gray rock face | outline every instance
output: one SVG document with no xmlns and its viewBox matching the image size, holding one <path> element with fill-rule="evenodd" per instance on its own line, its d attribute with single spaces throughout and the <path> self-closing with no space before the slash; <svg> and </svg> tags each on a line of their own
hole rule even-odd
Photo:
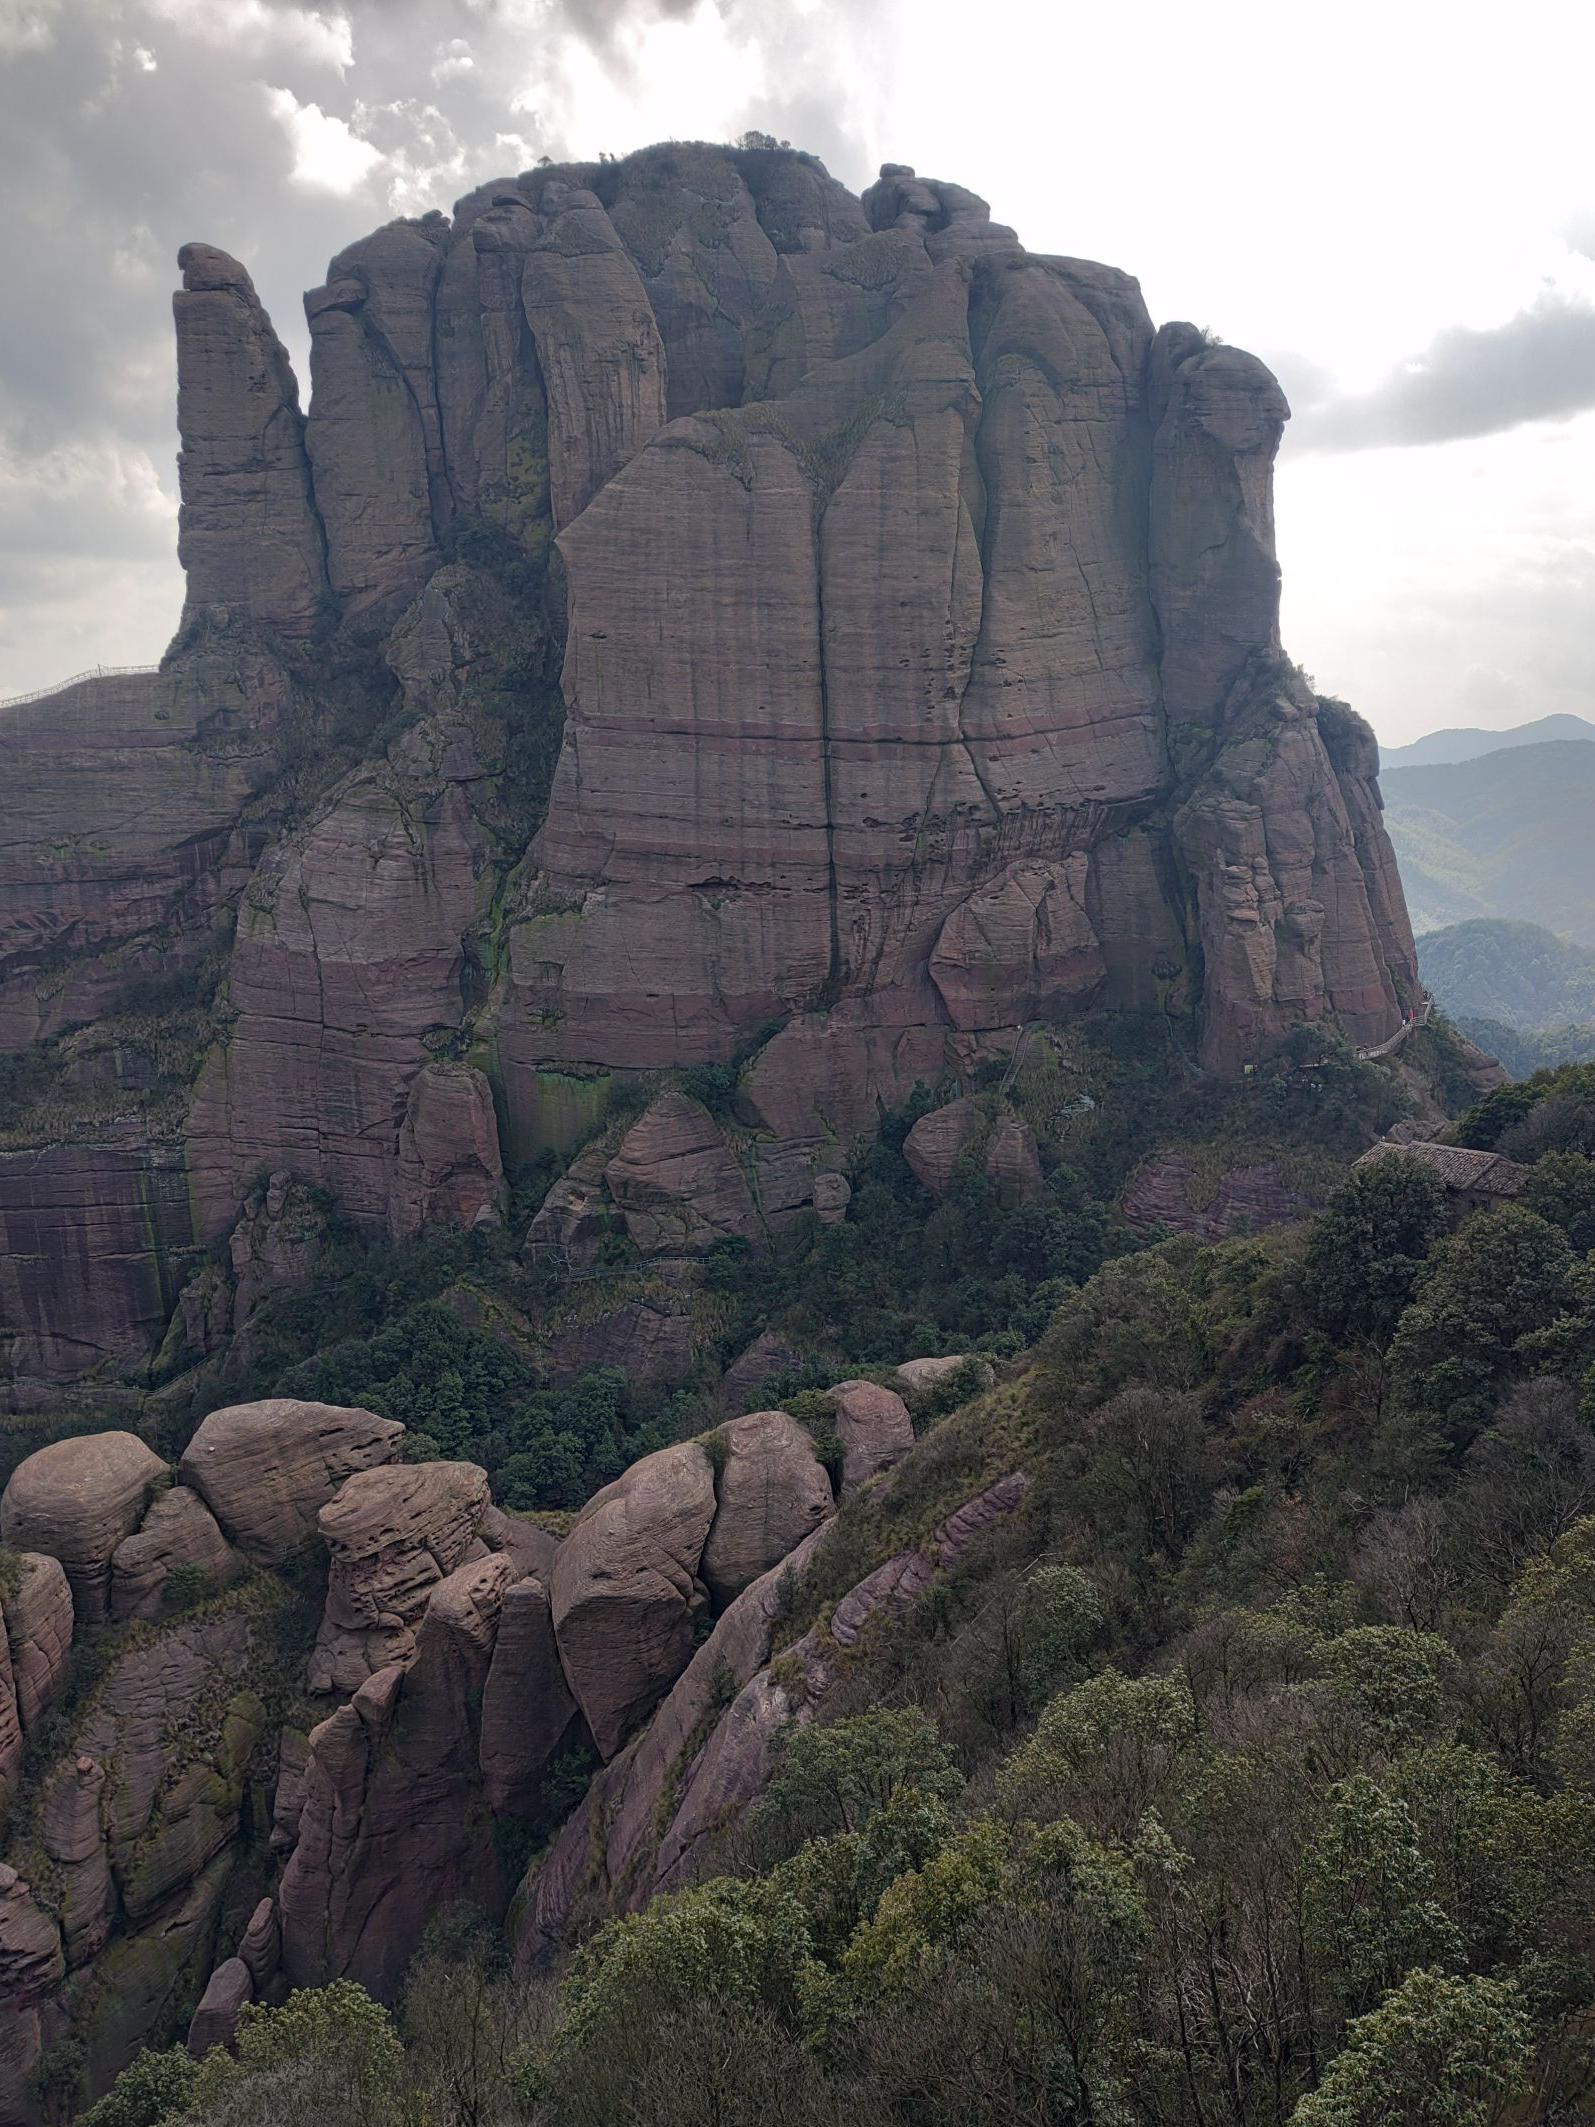
<svg viewBox="0 0 1595 2127">
<path fill-rule="evenodd" d="M 548 185 L 540 198 L 545 231 L 526 257 L 521 294 L 547 392 L 550 504 L 556 532 L 575 519 L 603 485 L 665 424 L 666 353 L 638 271 L 595 193 Z"/>
</svg>

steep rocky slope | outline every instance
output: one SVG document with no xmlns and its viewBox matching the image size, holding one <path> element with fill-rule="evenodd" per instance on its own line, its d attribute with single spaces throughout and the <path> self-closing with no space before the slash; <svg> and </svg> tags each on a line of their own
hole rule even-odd
<svg viewBox="0 0 1595 2127">
<path fill-rule="evenodd" d="M 642 1902 L 654 1885 L 688 1879 L 698 1843 L 758 1790 L 773 1734 L 817 1701 L 827 1661 L 874 1610 L 917 1594 L 1023 1495 L 1022 1475 L 989 1485 L 888 1574 L 877 1573 L 798 1648 L 803 1682 L 769 1669 L 779 1603 L 844 1499 L 880 1481 L 914 1446 L 907 1404 L 893 1388 L 849 1380 L 826 1397 L 835 1480 L 807 1429 L 783 1411 L 756 1412 L 640 1461 L 592 1500 L 563 1539 L 490 1506 L 485 1473 L 468 1463 L 402 1461 L 405 1428 L 370 1412 L 283 1399 L 211 1412 L 173 1471 L 128 1433 L 55 1442 L 21 1464 L 0 1498 L 0 1825 L 0 2124 L 27 2127 L 102 2092 L 143 2042 L 226 2040 L 242 2003 L 347 1975 L 391 1999 L 429 1921 L 454 1909 L 504 1917 L 526 1846 L 558 1828 L 575 1771 L 602 1769 L 555 1842 L 529 1869 L 512 1932 L 528 1959 L 562 1939 L 575 1909 Z M 908 1366 L 903 1393 L 923 1399 L 926 1367 Z"/>
<path fill-rule="evenodd" d="M 18 1060 L 0 1148 L 0 1328 L 13 1403 L 136 1386 L 225 1345 L 286 1252 L 261 1233 L 258 1178 L 324 1191 L 343 1217 L 395 1236 L 502 1217 L 508 1173 L 576 1153 L 640 1076 L 711 1065 L 736 1073 L 732 1113 L 710 1113 L 665 1084 L 621 1143 L 613 1130 L 545 1214 L 565 1245 L 585 1203 L 619 1216 L 643 1253 L 679 1260 L 730 1234 L 756 1245 L 801 1209 L 836 1210 L 861 1144 L 918 1083 L 958 1094 L 1027 1027 L 1106 1007 L 1158 1011 L 1209 1072 L 1235 1075 L 1305 1020 L 1373 1046 L 1401 1027 L 1418 982 L 1365 725 L 1311 692 L 1280 652 L 1270 473 L 1287 406 L 1263 365 L 1178 323 L 1155 330 L 1131 278 L 1087 261 L 1030 255 L 971 192 L 890 166 L 860 201 L 802 154 L 670 145 L 607 165 L 535 170 L 350 246 L 307 299 L 313 346 L 309 412 L 242 266 L 204 244 L 186 247 L 176 302 L 185 615 L 159 674 L 84 684 L 0 718 L 14 835 L 0 859 L 0 1027 Z M 230 1235 L 234 1270 L 201 1264 Z"/>
</svg>

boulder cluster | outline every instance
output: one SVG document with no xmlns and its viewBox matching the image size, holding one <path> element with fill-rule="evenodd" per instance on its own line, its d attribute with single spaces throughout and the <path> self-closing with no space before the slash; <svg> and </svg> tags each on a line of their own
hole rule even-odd
<svg viewBox="0 0 1595 2127">
<path fill-rule="evenodd" d="M 229 2040 L 242 2004 L 346 1974 L 391 1997 L 430 1917 L 455 1904 L 502 1916 L 515 1888 L 505 1828 L 541 1822 L 558 1837 L 521 1886 L 514 1937 L 523 1959 L 556 1947 L 580 1897 L 621 1907 L 686 1876 L 705 1837 L 759 1791 L 776 1730 L 812 1710 L 836 1652 L 880 1603 L 905 1601 L 1023 1491 L 1012 1479 L 846 1599 L 773 1675 L 772 1636 L 779 1607 L 844 1496 L 879 1483 L 914 1443 L 909 1403 L 965 1361 L 910 1361 L 898 1391 L 865 1379 L 837 1383 L 820 1437 L 783 1410 L 756 1410 L 640 1460 L 591 1499 L 562 1536 L 492 1505 L 484 1472 L 468 1462 L 406 1462 L 404 1427 L 373 1412 L 284 1398 L 218 1409 L 202 1421 L 174 1471 L 131 1433 L 89 1434 L 44 1447 L 18 1467 L 0 1501 L 0 1800 L 11 1807 L 10 1859 L 0 1866 L 0 2127 L 37 2127 L 38 2064 L 66 2037 L 82 2051 L 86 2095 L 102 2090 L 157 2023 L 197 1997 L 189 2042 L 197 2050 Z M 578 1751 L 601 1769 L 565 1828 L 547 1815 L 549 1769 Z M 294 1592 L 320 1606 L 283 1669 Z M 75 1640 L 100 1651 L 85 1688 L 71 1661 Z"/>
</svg>

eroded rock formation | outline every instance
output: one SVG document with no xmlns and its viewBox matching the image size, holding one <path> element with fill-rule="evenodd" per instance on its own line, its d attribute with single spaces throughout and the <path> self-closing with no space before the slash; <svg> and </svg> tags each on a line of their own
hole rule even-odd
<svg viewBox="0 0 1595 2127">
<path fill-rule="evenodd" d="M 18 1048 L 106 1019 L 148 978 L 225 969 L 224 1003 L 183 1020 L 188 1072 L 153 1089 L 113 1046 L 65 1102 L 39 1102 L 0 1146 L 0 1296 L 13 1397 L 29 1401 L 213 1355 L 295 1271 L 261 1213 L 259 1187 L 326 1191 L 340 1214 L 393 1237 L 504 1218 L 515 1170 L 587 1149 L 532 1229 L 531 1246 L 578 1270 L 614 1229 L 666 1261 L 767 1240 L 801 1210 L 842 1217 L 859 1145 L 917 1083 L 960 1092 L 1027 1027 L 1102 1007 L 1161 1010 L 1207 1069 L 1234 1074 L 1305 1020 L 1378 1044 L 1417 1001 L 1412 943 L 1379 810 L 1372 739 L 1348 709 L 1319 699 L 1281 653 L 1270 478 L 1286 402 L 1262 364 L 1179 323 L 1154 329 L 1133 279 L 1091 261 L 1029 254 L 970 191 L 893 165 L 857 200 L 802 154 L 670 145 L 611 164 L 533 170 L 350 245 L 308 298 L 313 379 L 308 411 L 242 265 L 204 244 L 185 247 L 177 311 L 185 621 L 160 674 L 84 687 L 0 717 L 0 750 L 24 838 L 0 854 L 0 1035 Z M 990 1167 L 1011 1202 L 1036 1186 L 1022 1134 L 1000 1127 Z M 919 1147 L 939 1177 L 962 1123 Z M 200 1250 L 232 1234 L 233 1284 Z M 635 1080 L 689 1069 L 686 1087 Z"/>
<path fill-rule="evenodd" d="M 502 1918 L 514 1887 L 504 1857 L 528 1825 L 556 1832 L 571 1763 L 602 1770 L 538 1876 L 535 1927 L 554 1927 L 581 1885 L 568 1880 L 582 1840 L 595 1841 L 587 1891 L 612 1906 L 689 1873 L 712 1821 L 711 1789 L 695 1784 L 699 1754 L 716 1743 L 727 1700 L 768 1670 L 775 1622 L 833 1514 L 833 1488 L 809 1430 L 782 1410 L 755 1411 L 639 1462 L 597 1496 L 564 1538 L 489 1506 L 486 1475 L 470 1463 L 400 1461 L 403 1429 L 368 1412 L 283 1400 L 214 1411 L 199 1427 L 178 1484 L 143 1444 L 113 1432 L 43 1449 L 18 1467 L 0 1504 L 7 1528 L 21 1517 L 52 1552 L 0 1557 L 0 1812 L 10 1811 L 8 1860 L 0 1864 L 0 2122 L 38 2127 L 40 2062 L 66 2040 L 79 2100 L 99 2094 L 151 2031 L 191 2014 L 190 2047 L 228 2043 L 243 2005 L 346 1974 L 391 2000 L 430 1920 L 456 1907 Z M 865 1381 L 837 1387 L 838 1424 L 878 1475 L 911 1436 L 902 1399 Z M 68 1721 L 44 1730 L 76 1640 L 86 1652 Z M 326 1577 L 320 1631 L 300 1622 L 319 1575 Z M 927 1573 L 952 1559 L 941 1533 L 929 1541 Z M 48 1733 L 48 1748 L 27 1762 L 21 1746 Z M 302 1726 L 306 1692 L 322 1716 Z"/>
</svg>

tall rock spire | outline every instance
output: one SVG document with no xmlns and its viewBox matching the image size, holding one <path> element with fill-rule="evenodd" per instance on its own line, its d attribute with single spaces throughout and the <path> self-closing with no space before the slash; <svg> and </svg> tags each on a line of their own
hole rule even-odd
<svg viewBox="0 0 1595 2127">
<path fill-rule="evenodd" d="M 195 242 L 179 252 L 184 285 L 173 297 L 178 359 L 179 470 L 181 498 L 179 557 L 188 577 L 184 630 L 202 608 L 219 605 L 247 613 L 276 634 L 295 640 L 311 636 L 324 609 L 327 587 L 323 534 L 314 503 L 295 377 L 245 268 L 220 249 Z"/>
</svg>

